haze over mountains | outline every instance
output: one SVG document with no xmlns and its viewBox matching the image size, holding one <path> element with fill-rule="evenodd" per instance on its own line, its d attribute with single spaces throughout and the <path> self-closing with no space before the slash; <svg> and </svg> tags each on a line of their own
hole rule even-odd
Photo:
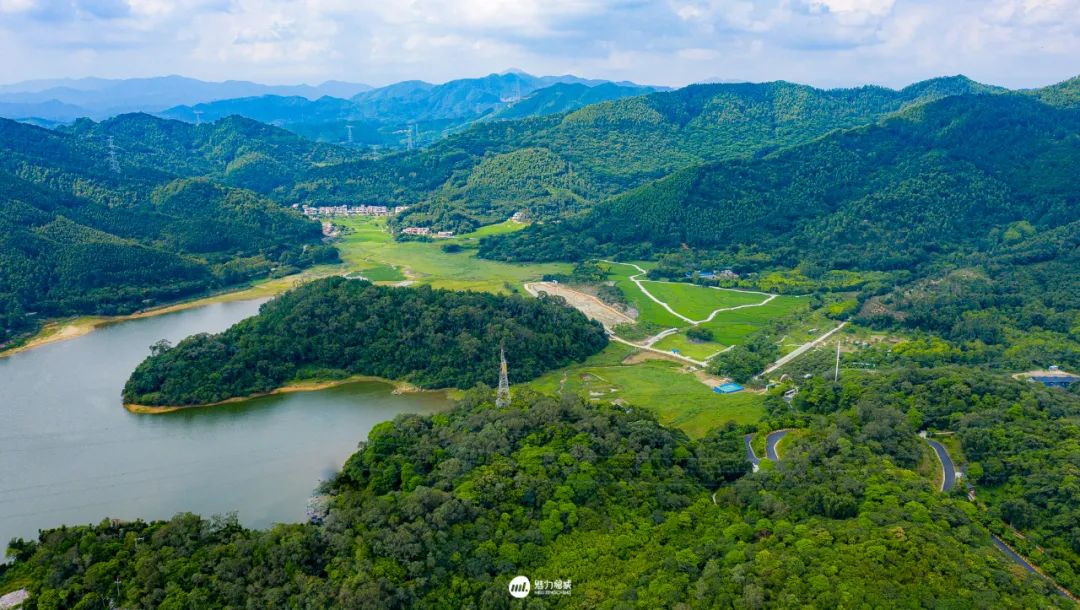
<svg viewBox="0 0 1080 610">
<path fill-rule="evenodd" d="M 60 122 L 67 122 L 83 117 L 99 120 L 127 112 L 157 112 L 174 106 L 223 99 L 264 95 L 299 96 L 311 99 L 327 96 L 347 97 L 371 88 L 364 84 L 330 81 L 317 85 L 267 85 L 246 81 L 233 80 L 221 82 L 209 82 L 173 75 L 160 77 L 123 79 L 108 79 L 94 78 L 38 80 L 0 86 L 0 116 L 13 119 L 34 118 Z"/>
<path fill-rule="evenodd" d="M 378 146 L 407 146 L 410 139 L 416 144 L 441 138 L 447 130 L 511 110 L 520 100 L 529 99 L 529 103 L 506 116 L 510 118 L 564 112 L 592 103 L 651 92 L 660 88 L 575 77 L 570 75 L 536 77 L 516 70 L 484 77 L 460 79 L 438 84 L 410 80 L 377 88 L 332 80 L 321 85 L 271 86 L 243 81 L 207 82 L 177 76 L 116 80 L 89 78 L 85 79 L 31 81 L 0 87 L 0 116 L 50 127 L 84 117 L 100 120 L 128 112 L 145 112 L 190 122 L 210 121 L 236 114 L 286 128 L 315 140 Z"/>
</svg>

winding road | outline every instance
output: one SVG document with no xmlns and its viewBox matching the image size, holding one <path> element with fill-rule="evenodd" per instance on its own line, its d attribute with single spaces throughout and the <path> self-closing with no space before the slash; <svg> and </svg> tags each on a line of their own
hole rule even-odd
<svg viewBox="0 0 1080 610">
<path fill-rule="evenodd" d="M 1027 571 L 1045 579 L 1054 589 L 1057 593 L 1072 600 L 1077 601 L 1067 590 L 1061 587 L 1052 579 L 1047 576 L 993 533 L 989 533 L 993 545 L 1015 563 Z M 923 436 L 935 452 L 942 467 L 943 482 L 941 488 L 941 492 L 947 492 L 954 486 L 957 479 L 957 470 L 953 461 L 946 448 L 941 444 Z M 776 451 L 777 444 L 789 433 L 791 429 L 784 429 L 771 432 L 766 438 L 766 453 L 769 460 L 777 463 L 780 459 Z M 756 456 L 751 445 L 753 434 L 747 434 L 744 438 L 746 448 L 747 460 L 752 463 L 757 472 L 760 461 Z M 715 493 L 712 498 L 715 504 Z"/>
<path fill-rule="evenodd" d="M 641 292 L 651 300 L 655 302 L 671 314 L 694 326 L 712 321 L 718 313 L 748 308 L 765 306 L 779 295 L 758 291 L 713 287 L 707 286 L 703 288 L 760 295 L 766 297 L 762 302 L 715 309 L 711 312 L 709 316 L 702 320 L 693 320 L 675 311 L 669 304 L 653 295 L 643 284 L 641 277 L 647 273 L 645 269 L 636 264 L 601 259 L 600 262 L 625 265 L 632 267 L 640 273 L 628 277 L 638 288 Z M 677 282 L 654 281 L 657 283 L 682 284 Z"/>
<path fill-rule="evenodd" d="M 766 438 L 766 457 L 773 462 L 779 462 L 780 459 L 776 451 L 776 447 L 781 440 L 788 435 L 791 430 L 789 429 L 781 429 L 783 430 L 772 431 Z"/>
<path fill-rule="evenodd" d="M 1038 575 L 1052 585 L 1057 593 L 1070 599 L 1076 600 L 1070 593 L 1044 574 L 997 536 L 990 532 L 990 537 L 993 544 L 1012 561 L 1030 573 Z M 946 448 L 936 441 L 926 438 L 927 441 L 935 451 L 942 466 L 943 480 L 941 491 L 947 493 L 954 485 L 957 478 L 957 469 Z"/>
<path fill-rule="evenodd" d="M 936 441 L 926 438 L 927 441 L 935 452 L 942 466 L 943 474 L 943 479 L 940 491 L 945 492 L 950 491 L 955 484 L 957 477 L 957 472 L 954 464 L 945 447 Z"/>
<path fill-rule="evenodd" d="M 744 440 L 746 451 L 747 459 L 752 465 L 754 473 L 759 470 L 760 460 L 756 455 L 752 446 L 753 433 L 744 435 Z"/>
</svg>

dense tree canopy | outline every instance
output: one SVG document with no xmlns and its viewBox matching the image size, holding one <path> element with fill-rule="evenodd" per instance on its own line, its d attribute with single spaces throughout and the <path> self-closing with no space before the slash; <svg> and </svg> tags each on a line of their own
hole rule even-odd
<svg viewBox="0 0 1080 610">
<path fill-rule="evenodd" d="M 816 420 L 786 452 L 783 463 L 748 474 L 739 429 L 727 425 L 698 442 L 658 425 L 649 413 L 630 408 L 590 404 L 577 398 L 555 399 L 519 391 L 511 408 L 494 409 L 489 392 L 474 392 L 452 411 L 432 416 L 404 416 L 376 428 L 325 491 L 333 495 L 328 515 L 321 525 L 280 525 L 268 531 L 248 531 L 229 519 L 180 515 L 168 522 L 111 523 L 43 532 L 38 542 L 15 541 L 10 550 L 15 562 L 0 574 L 0 582 L 22 582 L 31 589 L 30 608 L 84 608 L 112 601 L 125 608 L 404 608 L 517 607 L 505 588 L 514 575 L 571 582 L 570 595 L 528 598 L 528 607 L 660 608 L 721 607 L 970 607 L 1035 608 L 1068 606 L 1041 579 L 1013 569 L 992 546 L 969 503 L 933 492 L 928 482 L 861 439 L 860 423 L 835 418 Z"/>
<path fill-rule="evenodd" d="M 264 305 L 258 314 L 217 335 L 198 334 L 146 359 L 134 372 L 124 388 L 125 402 L 149 405 L 182 405 L 208 403 L 269 391 L 296 379 L 363 374 L 407 381 L 426 388 L 471 387 L 478 383 L 497 384 L 500 347 L 504 347 L 512 364 L 512 376 L 517 383 L 596 353 L 608 343 L 601 326 L 556 299 L 538 299 L 482 293 L 435 290 L 428 287 L 379 287 L 366 281 L 331 278 L 306 284 Z"/>
<path fill-rule="evenodd" d="M 755 160 L 730 160 L 687 169 L 614 199 L 575 219 L 535 226 L 525 231 L 486 238 L 480 256 L 508 260 L 575 260 L 600 255 L 636 256 L 684 247 L 731 251 L 750 244 L 793 266 L 810 260 L 828 269 L 912 269 L 938 255 L 978 247 L 1005 236 L 1014 223 L 1026 222 L 1035 230 L 1055 228 L 1077 220 L 1080 185 L 1069 170 L 1080 158 L 1080 111 L 1060 109 L 1017 95 L 956 96 L 914 107 L 875 125 L 844 131 Z"/>
<path fill-rule="evenodd" d="M 808 414 L 837 414 L 851 425 L 862 427 L 857 439 L 905 467 L 914 467 L 924 449 L 914 434 L 920 428 L 955 434 L 954 456 L 976 488 L 978 501 L 988 506 L 987 521 L 1001 534 L 1006 523 L 1022 531 L 1024 538 L 1010 535 L 1010 539 L 1067 589 L 1080 590 L 1080 518 L 1080 428 L 1075 424 L 1080 413 L 1080 395 L 969 368 L 923 368 L 909 367 L 877 375 L 849 373 L 840 385 L 818 378 L 804 385 L 789 406 L 775 396 L 771 398 L 773 411 L 779 422 L 794 423 Z"/>
<path fill-rule="evenodd" d="M 178 299 L 268 274 L 290 272 L 317 262 L 337 261 L 336 250 L 321 244 L 318 225 L 250 191 L 228 187 L 202 178 L 180 177 L 152 159 L 146 166 L 120 155 L 112 165 L 109 145 L 100 139 L 86 139 L 0 119 L 0 344 L 34 327 L 39 319 L 74 314 L 119 314 Z"/>
</svg>

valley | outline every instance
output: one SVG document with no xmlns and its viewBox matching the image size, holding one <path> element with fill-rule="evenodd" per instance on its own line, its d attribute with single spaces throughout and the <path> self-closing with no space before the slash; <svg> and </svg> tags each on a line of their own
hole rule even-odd
<svg viewBox="0 0 1080 610">
<path fill-rule="evenodd" d="M 0 540 L 11 541 L 0 575 L 0 594 L 26 590 L 25 608 L 508 607 L 508 581 L 516 575 L 573 581 L 573 594 L 536 601 L 536 607 L 644 608 L 781 607 L 1070 607 L 1080 584 L 1078 447 L 1080 344 L 1076 268 L 1080 251 L 1080 80 L 1015 91 L 954 76 L 898 88 L 824 89 L 784 82 L 694 84 L 676 90 L 510 73 L 433 85 L 418 80 L 353 92 L 345 98 L 243 97 L 187 103 L 163 114 L 112 114 L 45 128 L 0 119 L 0 416 Z M 952 459 L 977 494 L 949 484 Z M 402 130 L 409 144 L 382 151 Z"/>
</svg>

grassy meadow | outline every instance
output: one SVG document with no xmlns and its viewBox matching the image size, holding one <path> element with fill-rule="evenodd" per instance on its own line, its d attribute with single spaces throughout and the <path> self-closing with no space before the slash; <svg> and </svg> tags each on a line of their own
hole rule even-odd
<svg viewBox="0 0 1080 610">
<path fill-rule="evenodd" d="M 569 271 L 570 265 L 562 263 L 522 265 L 476 259 L 474 244 L 483 235 L 517 230 L 523 226 L 512 223 L 488 226 L 470 234 L 443 240 L 396 242 L 385 229 L 386 219 L 348 218 L 334 221 L 347 230 L 336 243 L 346 266 L 376 281 L 397 281 L 407 279 L 441 288 L 498 292 L 521 291 L 523 283 L 538 280 L 546 273 L 564 273 Z M 463 249 L 454 253 L 444 252 L 443 245 L 458 244 Z M 400 276 L 390 274 L 388 269 L 397 271 Z"/>
<path fill-rule="evenodd" d="M 632 353 L 633 349 L 621 344 L 611 344 L 603 351 L 581 364 L 553 371 L 527 384 L 535 390 L 555 395 L 560 391 L 586 395 L 591 399 L 607 401 L 620 400 L 655 412 L 662 424 L 681 429 L 693 438 L 701 437 L 709 430 L 728 421 L 744 424 L 752 424 L 758 421 L 764 413 L 762 395 L 748 392 L 726 395 L 717 394 L 680 364 L 665 360 L 648 360 L 632 364 L 623 364 L 624 359 Z"/>
</svg>

